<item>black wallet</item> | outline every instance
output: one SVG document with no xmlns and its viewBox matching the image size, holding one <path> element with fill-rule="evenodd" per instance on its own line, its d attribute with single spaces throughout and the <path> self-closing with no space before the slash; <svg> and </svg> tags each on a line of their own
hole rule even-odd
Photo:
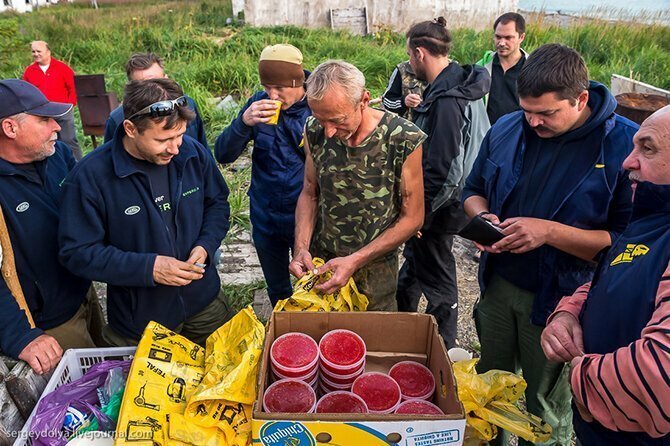
<svg viewBox="0 0 670 446">
<path fill-rule="evenodd" d="M 500 229 L 488 220 L 487 220 L 480 216 L 474 216 L 465 227 L 460 230 L 458 234 L 462 237 L 476 242 L 485 246 L 489 246 L 502 239 L 504 235 Z"/>
</svg>

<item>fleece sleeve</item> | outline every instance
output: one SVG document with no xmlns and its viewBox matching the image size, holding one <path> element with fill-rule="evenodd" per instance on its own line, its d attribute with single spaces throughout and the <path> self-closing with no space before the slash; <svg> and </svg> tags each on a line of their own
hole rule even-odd
<svg viewBox="0 0 670 446">
<path fill-rule="evenodd" d="M 637 341 L 607 354 L 588 354 L 573 363 L 571 382 L 574 398 L 588 410 L 595 420 L 610 430 L 618 431 L 645 432 L 651 436 L 657 438 L 670 434 L 670 357 L 670 265 L 668 265 L 660 280 L 657 290 L 655 311 Z"/>
<path fill-rule="evenodd" d="M 15 299 L 8 288 L 4 280 L 0 279 L 0 349 L 13 358 L 18 359 L 19 355 L 28 344 L 44 332 L 38 328 L 31 328 L 25 313 L 18 305 Z"/>
<path fill-rule="evenodd" d="M 231 123 L 217 138 L 215 144 L 215 156 L 217 161 L 221 163 L 233 163 L 241 154 L 253 137 L 253 128 L 246 125 L 243 121 L 242 116 L 252 103 L 259 99 L 255 95 L 249 99 L 238 115 Z"/>
</svg>

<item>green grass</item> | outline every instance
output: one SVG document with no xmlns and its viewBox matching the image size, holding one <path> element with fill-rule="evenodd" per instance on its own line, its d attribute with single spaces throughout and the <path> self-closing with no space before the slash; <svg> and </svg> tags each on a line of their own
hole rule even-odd
<svg viewBox="0 0 670 446">
<path fill-rule="evenodd" d="M 236 114 L 215 110 L 216 97 L 232 94 L 241 105 L 253 91 L 260 88 L 257 72 L 258 55 L 267 44 L 292 43 L 303 51 L 305 68 L 312 69 L 327 58 L 342 58 L 358 66 L 364 73 L 373 97 L 381 95 L 396 64 L 406 59 L 404 36 L 386 29 L 364 38 L 322 29 L 312 30 L 289 26 L 257 28 L 236 24 L 226 25 L 226 19 L 232 15 L 230 0 L 180 1 L 151 1 L 103 6 L 98 10 L 91 9 L 87 3 L 61 4 L 26 14 L 0 13 L 0 74 L 3 78 L 20 77 L 31 60 L 29 42 L 39 38 L 49 42 L 54 56 L 67 62 L 80 74 L 105 73 L 107 89 L 120 94 L 126 81 L 123 65 L 131 53 L 151 50 L 164 57 L 167 74 L 181 84 L 185 91 L 196 100 L 206 123 L 210 145 Z M 656 25 L 586 21 L 564 28 L 543 23 L 541 19 L 528 26 L 525 48 L 530 51 L 544 43 L 557 42 L 572 46 L 582 53 L 589 67 L 592 78 L 608 85 L 612 73 L 626 75 L 663 88 L 670 88 L 670 28 Z M 454 33 L 454 43 L 451 57 L 463 64 L 476 62 L 492 45 L 492 33 L 488 30 L 479 32 L 468 29 L 456 29 Z M 248 228 L 248 199 L 245 194 L 250 174 L 248 169 L 237 173 L 224 168 L 224 174 L 231 187 L 231 205 L 234 228 Z M 79 134 L 85 152 L 92 150 L 91 142 Z"/>
<path fill-rule="evenodd" d="M 253 295 L 256 290 L 264 289 L 266 285 L 263 280 L 258 280 L 248 284 L 238 285 L 224 285 L 222 289 L 227 298 L 229 303 L 234 309 L 236 313 L 249 305 L 253 303 Z"/>
</svg>

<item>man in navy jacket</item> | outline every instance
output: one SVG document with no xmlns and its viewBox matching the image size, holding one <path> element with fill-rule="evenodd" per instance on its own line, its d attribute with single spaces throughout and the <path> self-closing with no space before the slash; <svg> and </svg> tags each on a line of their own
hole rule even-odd
<svg viewBox="0 0 670 446">
<path fill-rule="evenodd" d="M 463 192 L 464 208 L 469 216 L 479 215 L 500 226 L 505 237 L 491 246 L 481 246 L 480 283 L 482 295 L 475 312 L 475 320 L 480 338 L 482 358 L 477 371 L 500 369 L 516 372 L 520 367 L 527 382 L 526 397 L 528 410 L 553 426 L 551 444 L 570 444 L 571 426 L 569 389 L 563 364 L 547 361 L 540 345 L 540 335 L 548 317 L 562 296 L 570 294 L 593 275 L 596 256 L 611 244 L 626 227 L 631 213 L 630 182 L 620 165 L 632 149 L 632 139 L 638 125 L 615 114 L 616 101 L 604 86 L 588 80 L 588 71 L 582 58 L 575 50 L 556 44 L 540 46 L 527 60 L 518 78 L 518 88 L 522 110 L 500 118 L 487 134 Z M 504 435 L 497 441 L 507 444 Z"/>
<path fill-rule="evenodd" d="M 251 187 L 249 191 L 253 240 L 267 284 L 269 297 L 272 304 L 293 294 L 288 270 L 290 250 L 294 243 L 295 209 L 303 184 L 305 157 L 303 146 L 303 127 L 311 112 L 306 100 L 304 84 L 307 74 L 302 68 L 302 53 L 296 48 L 286 43 L 266 47 L 260 55 L 259 74 L 264 90 L 253 95 L 233 121 L 216 140 L 215 155 L 220 163 L 231 163 L 239 157 L 249 142 L 253 140 Z M 270 121 L 277 108 L 276 100 L 281 102 L 278 121 Z"/>
<path fill-rule="evenodd" d="M 64 348 L 96 347 L 88 323 L 95 314 L 99 323 L 102 317 L 97 300 L 88 303 L 85 298 L 92 282 L 73 275 L 58 263 L 57 225 L 61 214 L 58 203 L 62 181 L 76 163 L 71 151 L 64 143 L 55 141 L 60 127 L 54 119 L 72 110 L 72 104 L 50 102 L 34 85 L 17 79 L 8 79 L 0 82 L 0 195 L 0 206 L 5 218 L 12 245 L 20 285 L 36 326 L 32 329 L 28 317 L 18 304 L 4 280 L 0 280 L 0 348 L 4 353 L 27 362 L 36 373 L 46 373 L 58 363 Z"/>
<path fill-rule="evenodd" d="M 157 55 L 153 53 L 139 53 L 131 55 L 125 66 L 128 81 L 164 78 L 168 77 L 164 70 L 162 59 Z M 207 141 L 203 122 L 201 118 L 196 104 L 192 98 L 186 96 L 189 107 L 195 112 L 195 118 L 187 124 L 186 134 L 201 143 L 205 148 L 209 148 Z M 105 143 L 110 141 L 114 136 L 117 129 L 124 120 L 123 106 L 119 106 L 110 113 L 105 126 L 104 139 Z"/>
<path fill-rule="evenodd" d="M 200 344 L 230 317 L 228 306 L 220 292 L 220 281 L 212 259 L 229 227 L 228 188 L 210 152 L 199 143 L 185 134 L 187 123 L 195 117 L 176 82 L 164 78 L 131 82 L 126 86 L 123 107 L 125 119 L 112 140 L 89 155 L 72 172 L 63 185 L 62 207 L 64 216 L 59 228 L 60 258 L 65 267 L 89 279 L 108 283 L 108 308 L 109 324 L 103 331 L 106 340 L 113 345 L 128 345 L 138 341 L 147 323 L 154 320 Z"/>
</svg>

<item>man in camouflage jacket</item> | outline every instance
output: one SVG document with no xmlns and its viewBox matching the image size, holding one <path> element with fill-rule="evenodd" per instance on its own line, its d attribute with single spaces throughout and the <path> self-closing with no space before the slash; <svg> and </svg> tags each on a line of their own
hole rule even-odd
<svg viewBox="0 0 670 446">
<path fill-rule="evenodd" d="M 304 184 L 297 206 L 294 257 L 289 268 L 292 274 L 299 277 L 314 269 L 312 255 L 324 258 L 328 262 L 317 270 L 317 275 L 331 271 L 333 276 L 316 287 L 320 292 L 333 293 L 347 283 L 352 276 L 359 289 L 370 301 L 368 310 L 394 311 L 397 307 L 395 297 L 398 269 L 398 247 L 419 229 L 423 221 L 422 143 L 426 135 L 410 122 L 392 113 L 369 108 L 370 93 L 365 89 L 365 78 L 357 67 L 342 61 L 327 61 L 316 68 L 307 82 L 307 97 L 313 116 L 306 121 L 305 144 L 306 159 Z"/>
</svg>

